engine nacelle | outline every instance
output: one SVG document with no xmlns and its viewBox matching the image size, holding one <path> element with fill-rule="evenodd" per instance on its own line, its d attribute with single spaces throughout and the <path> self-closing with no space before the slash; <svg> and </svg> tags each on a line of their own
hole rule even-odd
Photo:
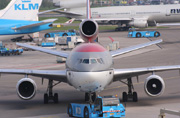
<svg viewBox="0 0 180 118">
<path fill-rule="evenodd" d="M 58 0 L 53 2 L 54 4 L 54 6 L 66 8 L 74 8 L 85 7 L 86 5 L 86 0 Z"/>
<path fill-rule="evenodd" d="M 27 100 L 31 99 L 35 96 L 37 88 L 36 84 L 32 79 L 28 78 L 24 78 L 20 80 L 19 80 L 16 86 L 16 90 L 18 95 L 21 99 Z"/>
<path fill-rule="evenodd" d="M 148 27 L 148 23 L 147 20 L 141 19 L 135 19 L 132 21 L 128 23 L 130 24 L 128 25 L 133 26 L 137 28 L 144 28 Z"/>
<path fill-rule="evenodd" d="M 86 42 L 94 42 L 95 39 L 96 41 L 98 34 L 98 26 L 97 22 L 93 21 L 95 20 L 89 19 L 87 20 L 83 20 L 85 21 L 81 22 L 79 29 L 80 27 L 80 32 L 82 39 Z"/>
<path fill-rule="evenodd" d="M 145 91 L 148 95 L 153 97 L 160 96 L 162 93 L 163 95 L 163 93 L 165 89 L 165 85 L 164 81 L 160 76 L 156 75 L 152 75 L 150 76 L 145 80 L 145 84 L 144 87 Z"/>
</svg>

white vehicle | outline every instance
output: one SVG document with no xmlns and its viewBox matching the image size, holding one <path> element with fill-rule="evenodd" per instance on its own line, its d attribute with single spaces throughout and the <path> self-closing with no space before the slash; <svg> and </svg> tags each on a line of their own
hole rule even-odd
<svg viewBox="0 0 180 118">
<path fill-rule="evenodd" d="M 180 7 L 179 9 L 180 4 L 174 4 L 170 5 L 154 5 L 134 6 L 114 6 L 102 7 L 92 8 L 91 11 L 92 13 L 91 18 L 92 18 L 99 23 L 106 23 L 110 24 L 117 25 L 121 27 L 124 25 L 128 27 L 133 26 L 138 28 L 142 28 L 150 26 L 155 26 L 159 24 L 160 23 L 170 23 L 179 22 L 180 20 Z M 58 10 L 54 11 L 63 14 L 67 17 L 72 17 L 78 19 L 76 20 L 81 20 L 85 18 L 86 16 L 85 7 L 86 1 L 84 0 L 78 0 L 76 1 L 72 0 L 57 0 L 54 2 L 56 6 L 60 6 L 63 10 L 62 11 Z M 123 28 L 119 28 L 121 31 Z M 125 29 L 127 29 L 128 28 L 124 28 Z"/>
<path fill-rule="evenodd" d="M 27 100 L 31 99 L 35 96 L 37 87 L 35 82 L 27 76 L 30 75 L 50 80 L 49 81 L 48 88 L 48 93 L 44 93 L 44 103 L 48 103 L 49 100 L 53 100 L 56 104 L 58 101 L 58 93 L 53 94 L 53 87 L 59 83 L 53 84 L 53 81 L 64 82 L 72 86 L 77 90 L 85 92 L 85 100 L 88 101 L 94 100 L 96 97 L 96 92 L 102 91 L 109 85 L 113 82 L 127 80 L 127 83 L 122 82 L 128 86 L 128 93 L 123 91 L 123 101 L 127 101 L 130 97 L 136 102 L 138 101 L 138 97 L 136 93 L 133 88 L 132 77 L 136 77 L 144 74 L 151 73 L 153 74 L 145 79 L 145 85 L 144 83 L 145 92 L 150 96 L 156 97 L 157 96 L 162 95 L 165 89 L 165 84 L 163 78 L 153 73 L 158 71 L 175 70 L 180 70 L 180 65 L 163 66 L 147 67 L 137 68 L 113 69 L 113 58 L 120 55 L 142 48 L 155 44 L 162 42 L 162 40 L 158 40 L 138 45 L 116 50 L 111 52 L 107 51 L 104 47 L 99 44 L 94 42 L 98 35 L 98 24 L 92 19 L 90 17 L 89 0 L 87 0 L 88 6 L 87 14 L 88 18 L 82 22 L 81 21 L 80 28 L 80 33 L 85 42 L 75 47 L 70 53 L 53 50 L 45 49 L 40 47 L 32 46 L 25 44 L 17 43 L 18 46 L 30 48 L 36 50 L 53 55 L 62 57 L 66 58 L 66 70 L 42 70 L 20 69 L 0 69 L 0 73 L 23 74 L 25 75 L 25 78 L 20 79 L 16 86 L 17 92 L 20 98 Z"/>
</svg>

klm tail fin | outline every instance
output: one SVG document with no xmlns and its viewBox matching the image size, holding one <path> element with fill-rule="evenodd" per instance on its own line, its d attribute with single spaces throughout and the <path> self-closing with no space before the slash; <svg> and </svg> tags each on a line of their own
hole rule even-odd
<svg viewBox="0 0 180 118">
<path fill-rule="evenodd" d="M 7 19 L 22 20 L 33 20 L 33 21 L 37 19 L 37 15 L 39 11 L 40 5 L 41 7 L 42 0 L 12 0 L 8 5 L 6 8 L 1 11 L 1 15 L 0 19 Z"/>
</svg>

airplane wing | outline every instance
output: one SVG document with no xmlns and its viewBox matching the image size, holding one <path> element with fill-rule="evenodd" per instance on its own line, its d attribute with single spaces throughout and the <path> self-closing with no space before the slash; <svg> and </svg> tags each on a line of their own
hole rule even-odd
<svg viewBox="0 0 180 118">
<path fill-rule="evenodd" d="M 53 23 L 53 26 L 62 25 L 64 26 L 69 25 L 73 22 L 74 22 L 75 18 L 73 18 L 69 20 L 64 23 Z"/>
<path fill-rule="evenodd" d="M 113 51 L 110 52 L 112 56 L 113 57 L 124 54 L 129 52 L 143 48 L 149 46 L 160 43 L 161 41 L 162 43 L 162 39 L 154 41 L 151 41 L 147 43 L 137 45 L 128 47 L 126 48 L 121 49 Z"/>
<path fill-rule="evenodd" d="M 156 26 L 180 26 L 180 23 L 157 23 Z"/>
<path fill-rule="evenodd" d="M 53 50 L 40 47 L 36 46 L 33 46 L 21 43 L 16 43 L 16 45 L 23 47 L 29 48 L 35 50 L 46 53 L 53 55 L 62 57 L 67 58 L 69 54 L 65 52 Z"/>
<path fill-rule="evenodd" d="M 93 18 L 93 20 L 98 21 L 131 21 L 133 19 L 131 18 Z"/>
<path fill-rule="evenodd" d="M 38 23 L 36 23 L 28 25 L 17 27 L 11 29 L 15 30 L 21 30 L 30 28 L 40 26 L 44 24 L 51 23 L 57 20 L 58 19 L 48 19 L 46 20 L 41 21 Z"/>
<path fill-rule="evenodd" d="M 38 15 L 46 13 L 52 12 L 63 9 L 65 8 L 56 8 L 58 9 L 54 9 L 43 11 L 38 13 Z"/>
<path fill-rule="evenodd" d="M 152 67 L 140 68 L 136 68 L 120 69 L 114 69 L 114 81 L 116 81 L 129 78 L 134 77 L 145 74 L 150 73 L 158 72 L 162 71 L 173 70 L 180 70 L 180 65 L 176 65 L 172 66 L 158 66 Z"/>
<path fill-rule="evenodd" d="M 34 70 L 18 69 L 0 69 L 0 74 L 17 74 L 30 75 L 38 77 L 47 78 L 45 79 L 50 79 L 63 82 L 67 82 L 66 71 L 64 70 Z"/>
<path fill-rule="evenodd" d="M 83 16 L 83 14 L 79 14 L 71 12 L 63 11 L 57 10 L 52 11 L 55 12 L 66 15 L 73 16 Z"/>
</svg>

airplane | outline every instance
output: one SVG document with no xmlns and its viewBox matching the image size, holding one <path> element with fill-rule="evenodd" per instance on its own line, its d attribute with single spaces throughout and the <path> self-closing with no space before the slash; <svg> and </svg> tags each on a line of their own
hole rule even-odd
<svg viewBox="0 0 180 118">
<path fill-rule="evenodd" d="M 37 21 L 38 16 L 37 15 L 42 2 L 42 0 L 11 0 L 11 1 L 7 6 L 7 7 L 2 10 L 0 10 L 0 40 L 12 39 L 13 38 L 19 37 L 25 34 L 28 34 L 33 33 L 52 28 L 52 23 L 57 19 L 49 19 L 41 21 Z"/>
<path fill-rule="evenodd" d="M 136 28 L 144 28 L 150 26 L 161 26 L 165 25 L 165 26 L 168 24 L 162 24 L 162 25 L 159 23 L 172 23 L 179 22 L 180 20 L 180 10 L 179 8 L 180 4 L 172 4 L 170 5 L 149 5 L 129 6 L 115 6 L 101 7 L 91 8 L 92 14 L 92 18 L 99 23 L 103 23 L 107 24 L 118 25 L 118 29 L 117 27 L 116 30 L 128 30 L 130 26 L 134 26 Z M 66 15 L 65 16 L 65 17 L 72 17 L 77 19 L 75 20 L 80 20 L 84 19 L 86 15 L 85 8 L 86 1 L 84 0 L 77 0 L 77 4 L 75 1 L 71 0 L 58 0 L 54 1 L 55 6 L 61 7 L 64 10 L 60 10 L 56 9 L 51 11 Z M 171 25 L 172 24 L 170 24 L 167 25 Z"/>
<path fill-rule="evenodd" d="M 95 41 L 98 35 L 98 25 L 95 20 L 91 19 L 90 6 L 89 0 L 87 0 L 87 18 L 80 23 L 79 27 L 81 36 L 85 42 L 80 44 L 74 48 L 71 52 L 65 52 L 47 49 L 22 43 L 15 43 L 19 46 L 28 48 L 49 54 L 66 58 L 66 70 L 44 70 L 22 69 L 0 69 L 0 74 L 21 74 L 26 76 L 19 80 L 16 86 L 17 93 L 19 97 L 25 100 L 30 100 L 35 96 L 37 88 L 35 81 L 28 77 L 30 75 L 38 77 L 43 80 L 45 79 L 49 80 L 48 85 L 48 91 L 44 95 L 44 103 L 47 104 L 52 99 L 54 103 L 58 103 L 58 94 L 53 92 L 53 87 L 57 85 L 62 82 L 64 82 L 72 86 L 79 91 L 85 92 L 85 101 L 91 102 L 95 100 L 96 96 L 96 92 L 102 91 L 109 85 L 113 82 L 120 81 L 128 86 L 128 93 L 123 91 L 123 96 L 122 98 L 124 102 L 126 102 L 131 99 L 135 102 L 139 101 L 138 100 L 138 94 L 134 91 L 133 86 L 132 77 L 137 77 L 144 74 L 151 73 L 153 74 L 145 79 L 144 89 L 146 93 L 150 96 L 154 97 L 162 95 L 165 89 L 165 84 L 163 78 L 153 72 L 172 70 L 180 70 L 180 65 L 160 66 L 151 67 L 115 69 L 113 67 L 113 58 L 136 50 L 162 42 L 162 39 L 158 40 L 152 41 L 145 43 L 120 49 L 113 51 L 107 51 L 105 48 Z M 122 81 L 127 80 L 127 83 Z"/>
</svg>

